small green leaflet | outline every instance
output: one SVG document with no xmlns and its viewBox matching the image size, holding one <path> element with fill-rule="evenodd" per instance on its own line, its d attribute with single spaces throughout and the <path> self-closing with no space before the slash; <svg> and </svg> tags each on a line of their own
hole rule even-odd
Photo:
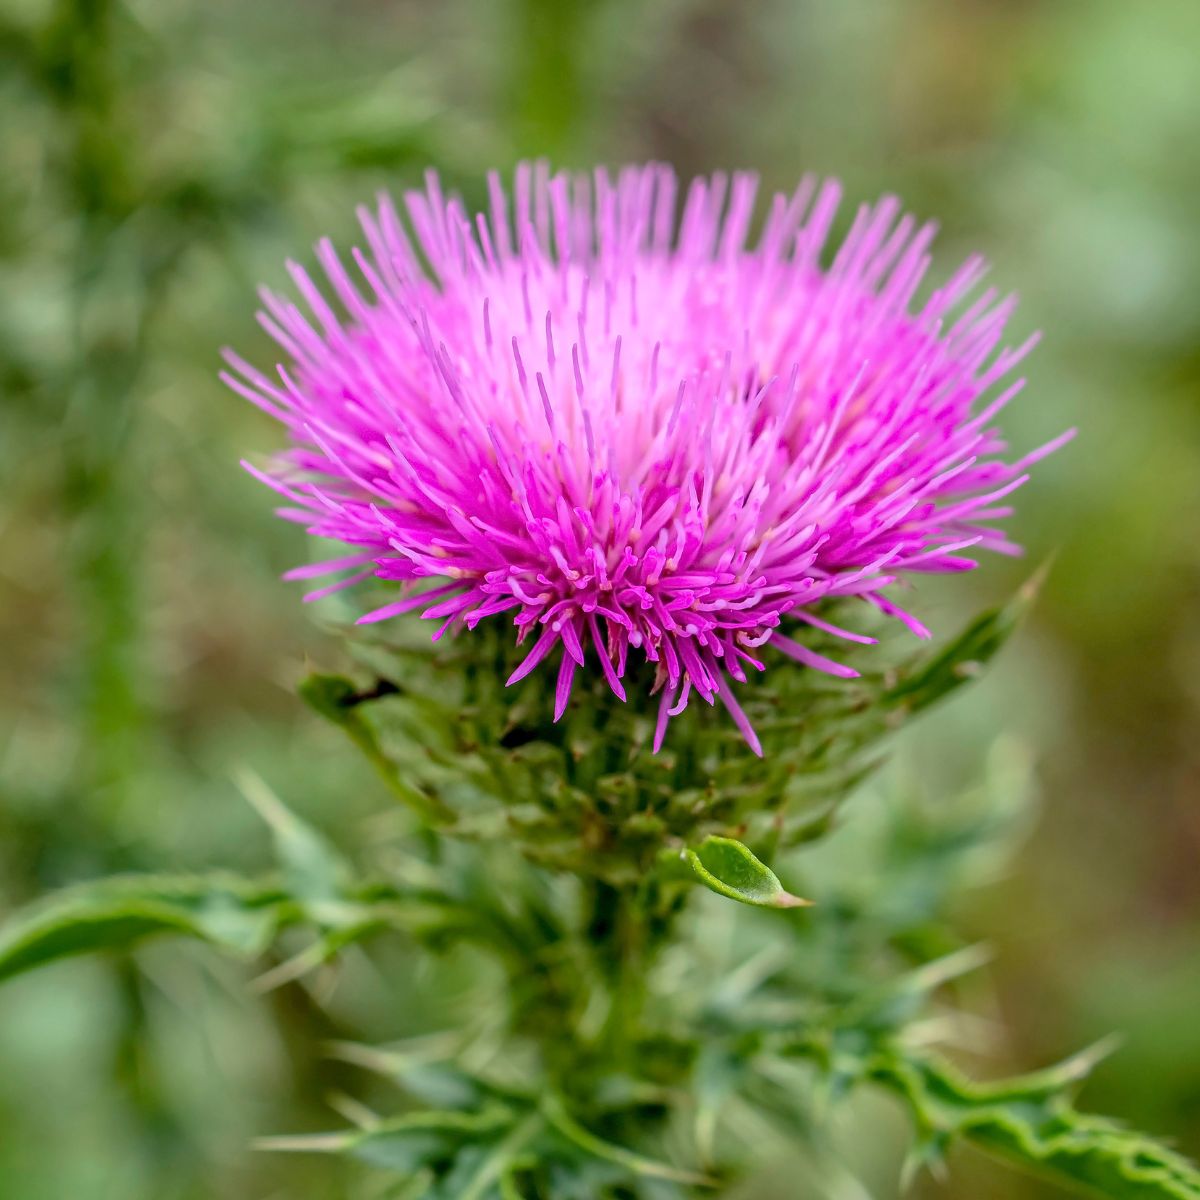
<svg viewBox="0 0 1200 1200">
<path fill-rule="evenodd" d="M 660 864 L 668 874 L 691 879 L 721 895 L 751 906 L 771 908 L 791 908 L 809 906 L 812 902 L 787 892 L 774 873 L 744 845 L 735 839 L 710 835 L 695 849 L 664 850 L 660 856 Z"/>
</svg>

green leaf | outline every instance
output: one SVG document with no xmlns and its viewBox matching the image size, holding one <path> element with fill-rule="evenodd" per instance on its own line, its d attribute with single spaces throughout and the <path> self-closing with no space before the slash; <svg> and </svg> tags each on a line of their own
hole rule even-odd
<svg viewBox="0 0 1200 1200">
<path fill-rule="evenodd" d="M 502 1172 L 498 1181 L 498 1189 L 501 1200 L 527 1200 L 517 1182 L 517 1176 L 519 1169 L 516 1165 L 511 1165 Z"/>
<path fill-rule="evenodd" d="M 520 1122 L 500 1141 L 480 1154 L 460 1183 L 456 1181 L 452 1192 L 447 1185 L 447 1193 L 457 1200 L 480 1200 L 502 1189 L 502 1180 L 505 1174 L 520 1157 L 525 1148 L 543 1128 L 544 1122 L 540 1113 L 533 1112 Z"/>
<path fill-rule="evenodd" d="M 264 952 L 283 927 L 308 923 L 321 933 L 315 944 L 270 971 L 257 982 L 261 991 L 292 979 L 328 960 L 347 945 L 386 930 L 404 930 L 419 938 L 450 935 L 473 936 L 471 917 L 440 896 L 426 892 L 407 893 L 372 885 L 338 899 L 305 898 L 275 884 L 256 883 L 232 875 L 218 874 L 203 876 L 126 876 L 109 878 L 67 888 L 12 915 L 0 929 L 0 981 L 62 958 L 107 950 L 127 950 L 153 936 L 175 934 L 195 938 L 247 960 Z"/>
<path fill-rule="evenodd" d="M 709 835 L 696 849 L 664 850 L 660 856 L 660 863 L 667 873 L 692 879 L 720 895 L 755 907 L 788 908 L 807 906 L 813 902 L 789 893 L 782 885 L 777 876 L 744 845 L 735 839 Z"/>
<path fill-rule="evenodd" d="M 592 1157 L 613 1163 L 638 1176 L 693 1186 L 714 1187 L 718 1182 L 707 1175 L 646 1158 L 626 1148 L 612 1144 L 591 1133 L 572 1117 L 559 1097 L 550 1094 L 542 1102 L 541 1110 L 547 1121 L 560 1135 Z"/>
<path fill-rule="evenodd" d="M 345 1041 L 334 1041 L 326 1047 L 330 1057 L 374 1073 L 393 1082 L 422 1104 L 439 1109 L 479 1109 L 494 1101 L 519 1105 L 528 1104 L 533 1093 L 507 1085 L 502 1085 L 469 1071 L 449 1060 L 461 1051 L 461 1038 L 439 1034 L 407 1043 L 402 1047 L 380 1047 Z"/>
<path fill-rule="evenodd" d="M 382 1200 L 422 1200 L 430 1196 L 435 1182 L 435 1176 L 433 1172 L 426 1168 L 411 1176 L 394 1188 L 385 1192 Z"/>
<path fill-rule="evenodd" d="M 919 711 L 935 703 L 980 675 L 985 667 L 1011 637 L 1033 605 L 1048 570 L 1048 564 L 1038 570 L 1006 604 L 982 614 L 974 620 L 948 645 L 931 657 L 917 660 L 886 693 L 885 702 L 909 712 Z"/>
<path fill-rule="evenodd" d="M 287 808 L 258 775 L 246 768 L 237 773 L 236 781 L 244 796 L 269 827 L 274 840 L 276 855 L 284 872 L 290 893 L 300 899 L 313 902 L 338 900 L 344 896 L 351 874 L 349 866 L 337 851 L 322 835 Z"/>
<path fill-rule="evenodd" d="M 924 964 L 879 987 L 867 990 L 846 1007 L 841 1019 L 844 1025 L 865 1030 L 898 1030 L 916 1018 L 933 993 L 943 986 L 986 965 L 991 960 L 991 952 L 984 946 L 975 945 L 966 947 Z"/>
<path fill-rule="evenodd" d="M 926 1142 L 960 1136 L 1019 1167 L 1106 1200 L 1200 1200 L 1200 1171 L 1188 1160 L 1153 1139 L 1102 1118 L 1077 1112 L 1066 1094 L 1087 1064 L 1076 1058 L 1055 1071 L 992 1084 L 973 1084 L 944 1062 L 911 1052 L 894 1050 L 875 1061 L 871 1076 L 903 1096 Z"/>
<path fill-rule="evenodd" d="M 454 822 L 454 814 L 438 801 L 404 778 L 395 764 L 383 751 L 373 729 L 359 710 L 360 705 L 379 698 L 379 689 L 366 693 L 360 692 L 350 680 L 342 676 L 314 673 L 307 677 L 299 686 L 300 695 L 315 711 L 340 728 L 364 754 L 396 795 L 416 812 L 423 822 L 434 827 Z"/>
<path fill-rule="evenodd" d="M 454 1154 L 459 1148 L 496 1139 L 513 1125 L 515 1115 L 505 1107 L 497 1106 L 479 1112 L 435 1111 L 412 1112 L 380 1122 L 366 1129 L 307 1135 L 288 1135 L 258 1139 L 254 1144 L 258 1150 L 297 1153 L 319 1153 L 347 1155 L 379 1167 L 410 1172 Z"/>
<path fill-rule="evenodd" d="M 905 1169 L 937 1168 L 947 1145 L 962 1138 L 1017 1167 L 1076 1190 L 1107 1200 L 1200 1200 L 1200 1169 L 1161 1143 L 1105 1118 L 1079 1112 L 1071 1100 L 1076 1087 L 1112 1044 L 1105 1042 L 1052 1068 L 1019 1077 L 987 1083 L 973 1083 L 944 1061 L 893 1036 L 883 1035 L 855 1023 L 856 1017 L 847 1009 L 847 1021 L 795 1041 L 783 1053 L 809 1059 L 825 1074 L 836 1070 L 849 1082 L 874 1082 L 898 1095 L 909 1110 L 916 1132 L 916 1147 Z"/>
<path fill-rule="evenodd" d="M 71 887 L 11 918 L 0 931 L 0 981 L 64 957 L 111 949 L 127 949 L 156 934 L 179 934 L 197 938 L 243 957 L 253 957 L 265 949 L 281 925 L 299 916 L 282 892 L 228 876 L 133 876 L 112 878 Z"/>
</svg>

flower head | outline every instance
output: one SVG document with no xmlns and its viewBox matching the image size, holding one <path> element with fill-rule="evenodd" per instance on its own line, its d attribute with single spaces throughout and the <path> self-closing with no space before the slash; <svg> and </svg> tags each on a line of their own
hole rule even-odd
<svg viewBox="0 0 1200 1200">
<path fill-rule="evenodd" d="M 785 658 L 834 675 L 854 674 L 795 639 L 807 624 L 854 641 L 871 640 L 831 625 L 813 610 L 821 601 L 853 596 L 925 633 L 884 591 L 908 573 L 967 570 L 966 549 L 1015 550 L 995 525 L 1030 464 L 1067 437 L 1011 462 L 993 421 L 1023 382 L 1001 383 L 1034 344 L 999 348 L 1013 299 L 977 291 L 985 266 L 973 257 L 918 305 L 913 299 L 926 271 L 934 229 L 903 215 L 893 197 L 862 209 L 828 265 L 822 265 L 840 188 L 805 178 L 793 194 L 773 197 L 760 234 L 750 239 L 757 182 L 749 174 L 694 180 L 677 214 L 677 180 L 663 165 L 554 176 L 541 164 L 518 167 L 512 198 L 492 175 L 489 212 L 473 217 L 430 176 L 425 190 L 405 196 L 406 223 L 388 199 L 360 214 L 367 250 L 353 250 L 356 280 L 326 240 L 316 252 L 341 314 L 299 266 L 289 270 L 308 311 L 266 291 L 261 321 L 291 361 L 273 381 L 231 353 L 226 381 L 288 427 L 293 445 L 269 473 L 253 472 L 289 500 L 281 514 L 355 549 L 349 556 L 292 571 L 291 577 L 338 576 L 310 599 L 371 577 L 399 582 L 399 598 L 361 617 L 374 622 L 412 609 L 438 623 L 433 637 L 490 619 L 511 621 L 527 652 L 510 683 L 557 657 L 556 720 L 566 708 L 576 670 L 594 664 L 622 700 L 627 666 L 638 655 L 653 664 L 660 703 L 656 743 L 692 694 L 724 703 L 754 749 L 759 744 L 735 697 L 735 684 Z"/>
</svg>

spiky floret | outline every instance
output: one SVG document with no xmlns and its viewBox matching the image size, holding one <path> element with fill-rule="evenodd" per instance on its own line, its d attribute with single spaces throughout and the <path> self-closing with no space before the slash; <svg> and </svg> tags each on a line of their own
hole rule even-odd
<svg viewBox="0 0 1200 1200">
<path fill-rule="evenodd" d="M 290 502 L 280 513 L 357 550 L 352 555 L 290 572 L 292 579 L 338 574 L 315 598 L 372 576 L 400 583 L 400 597 L 360 618 L 367 623 L 417 609 L 443 633 L 507 614 L 528 652 L 511 678 L 517 681 L 557 652 L 556 720 L 567 706 L 575 672 L 593 659 L 619 697 L 631 654 L 653 662 L 659 703 L 656 745 L 692 693 L 724 703 L 754 749 L 759 745 L 731 686 L 779 654 L 822 672 L 854 674 L 790 636 L 808 624 L 856 641 L 870 640 L 827 624 L 813 609 L 830 598 L 857 596 L 923 635 L 924 628 L 883 593 L 906 574 L 972 568 L 964 549 L 1015 550 L 993 523 L 1010 513 L 1004 499 L 1027 479 L 1026 468 L 1068 436 L 1012 462 L 993 421 L 1024 381 L 998 386 L 1035 343 L 999 349 L 1014 300 L 978 288 L 985 265 L 973 257 L 918 306 L 913 299 L 927 269 L 934 227 L 902 214 L 894 197 L 862 209 L 828 266 L 821 263 L 839 200 L 838 184 L 805 178 L 792 195 L 776 195 L 754 241 L 755 177 L 715 175 L 689 185 L 678 218 L 675 175 L 660 164 L 577 176 L 527 164 L 517 168 L 512 204 L 498 177 L 490 177 L 490 212 L 472 217 L 430 174 L 425 191 L 406 194 L 407 225 L 388 198 L 359 213 L 368 249 L 354 249 L 355 281 L 327 240 L 316 251 L 341 314 L 300 266 L 288 268 L 309 313 L 265 290 L 261 322 L 291 360 L 273 381 L 230 352 L 227 383 L 287 426 L 294 444 L 268 473 L 248 468 Z"/>
</svg>

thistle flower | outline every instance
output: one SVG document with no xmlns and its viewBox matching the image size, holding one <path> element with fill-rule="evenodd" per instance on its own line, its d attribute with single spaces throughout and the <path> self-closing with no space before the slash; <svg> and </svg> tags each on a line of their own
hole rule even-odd
<svg viewBox="0 0 1200 1200">
<path fill-rule="evenodd" d="M 659 702 L 655 747 L 694 691 L 711 704 L 720 698 L 756 753 L 760 745 L 735 696 L 736 683 L 785 659 L 838 676 L 855 674 L 796 640 L 806 625 L 858 643 L 872 640 L 818 616 L 820 602 L 853 596 L 928 636 L 884 591 L 909 574 L 970 569 L 966 548 L 1016 551 L 996 525 L 1031 464 L 1071 435 L 1011 462 L 993 422 L 1024 381 L 997 387 L 1036 342 L 998 349 L 1014 300 L 978 288 L 985 264 L 973 257 L 916 306 L 935 228 L 903 215 L 894 197 L 861 209 L 828 267 L 821 264 L 840 197 L 838 184 L 805 178 L 793 194 L 773 197 L 759 237 L 750 240 L 757 181 L 747 174 L 694 180 L 676 217 L 676 177 L 660 164 L 575 176 L 528 164 L 517 167 L 512 204 L 497 176 L 489 178 L 490 212 L 473 217 L 429 175 L 425 191 L 406 194 L 407 226 L 389 199 L 359 214 L 368 250 L 353 250 L 357 282 L 327 240 L 316 251 L 342 316 L 300 266 L 288 268 L 309 313 L 265 290 L 261 322 L 291 361 L 273 381 L 230 352 L 225 382 L 287 426 L 294 444 L 268 473 L 247 468 L 289 501 L 280 514 L 355 549 L 351 555 L 290 571 L 290 579 L 337 575 L 310 600 L 371 577 L 399 583 L 399 597 L 359 618 L 372 623 L 413 609 L 438 624 L 432 638 L 489 620 L 510 620 L 526 652 L 510 684 L 557 656 L 556 721 L 566 709 L 576 671 L 592 662 L 622 700 L 628 664 L 639 656 L 652 663 Z"/>
</svg>

